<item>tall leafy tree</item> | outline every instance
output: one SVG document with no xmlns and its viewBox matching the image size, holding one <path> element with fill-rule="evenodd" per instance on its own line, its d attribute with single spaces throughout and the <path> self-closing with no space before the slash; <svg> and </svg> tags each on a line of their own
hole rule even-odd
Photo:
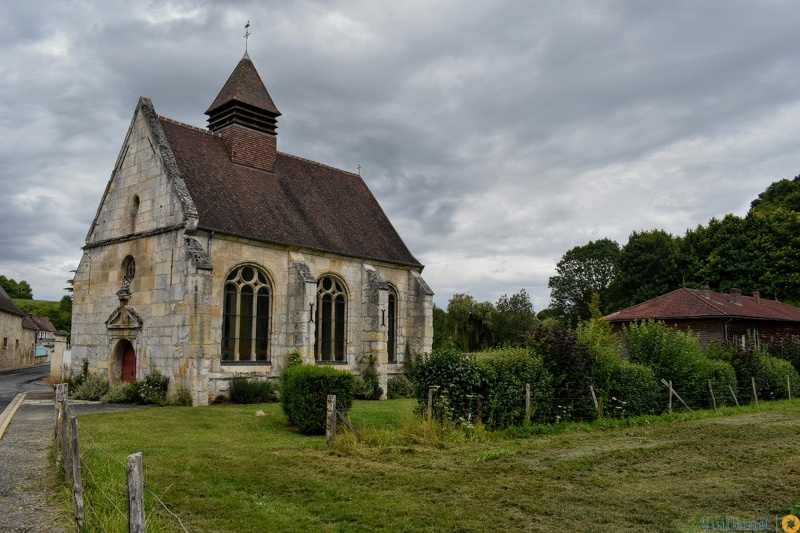
<svg viewBox="0 0 800 533">
<path fill-rule="evenodd" d="M 514 346 L 524 345 L 526 338 L 537 324 L 537 320 L 530 297 L 524 288 L 512 296 L 502 295 L 496 303 L 496 313 L 494 323 L 494 338 L 495 344 L 500 345 L 508 344 Z"/>
<path fill-rule="evenodd" d="M 33 299 L 32 289 L 26 280 L 22 280 L 18 283 L 13 279 L 9 279 L 2 275 L 0 275 L 0 284 L 12 299 Z"/>
<path fill-rule="evenodd" d="M 446 319 L 446 326 L 456 346 L 464 352 L 470 352 L 489 347 L 493 345 L 493 327 L 496 310 L 491 302 L 476 302 L 472 296 L 465 294 L 455 294 L 448 303 Z"/>
<path fill-rule="evenodd" d="M 617 275 L 609 287 L 610 296 L 612 301 L 610 310 L 617 310 L 634 305 L 681 287 L 682 278 L 679 266 L 680 253 L 679 248 L 680 240 L 663 230 L 651 230 L 649 231 L 634 231 L 620 252 Z"/>
<path fill-rule="evenodd" d="M 581 246 L 577 246 L 566 252 L 556 266 L 557 275 L 549 278 L 548 286 L 551 290 L 551 307 L 564 315 L 569 323 L 574 326 L 580 321 L 590 318 L 590 305 L 594 293 L 598 295 L 603 306 L 607 302 L 609 286 L 615 277 L 620 256 L 620 248 L 617 242 L 607 239 L 600 239 Z"/>
</svg>

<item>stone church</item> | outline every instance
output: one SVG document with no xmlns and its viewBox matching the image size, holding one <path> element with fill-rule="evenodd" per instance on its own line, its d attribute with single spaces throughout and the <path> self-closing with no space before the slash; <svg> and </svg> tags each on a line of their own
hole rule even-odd
<svg viewBox="0 0 800 533">
<path fill-rule="evenodd" d="M 170 378 L 170 390 L 189 389 L 197 406 L 225 393 L 232 376 L 278 377 L 288 353 L 298 352 L 307 364 L 327 364 L 359 373 L 369 355 L 373 355 L 385 390 L 388 376 L 400 372 L 404 358 L 431 350 L 433 293 L 421 276 L 423 266 L 409 251 L 360 175 L 277 151 L 277 119 L 281 115 L 246 52 L 208 110 L 208 130 L 198 128 L 158 115 L 149 99 L 141 97 L 87 237 L 74 282 L 72 359 L 77 365 L 85 357 L 91 370 L 107 375 L 112 384 L 143 377 L 152 365 Z"/>
</svg>

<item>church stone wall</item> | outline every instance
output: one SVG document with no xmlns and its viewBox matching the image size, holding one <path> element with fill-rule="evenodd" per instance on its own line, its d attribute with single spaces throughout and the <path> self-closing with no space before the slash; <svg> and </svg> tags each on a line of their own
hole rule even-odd
<svg viewBox="0 0 800 533">
<path fill-rule="evenodd" d="M 121 379 L 123 346 L 129 341 L 136 354 L 136 376 L 141 379 L 153 365 L 170 378 L 170 393 L 184 388 L 192 392 L 194 404 L 203 404 L 226 391 L 233 376 L 278 377 L 288 353 L 297 352 L 309 363 L 314 363 L 315 324 L 311 306 L 316 307 L 317 279 L 328 274 L 343 280 L 349 298 L 346 331 L 346 363 L 335 366 L 359 373 L 363 356 L 375 355 L 385 392 L 387 376 L 400 370 L 405 355 L 429 351 L 432 341 L 432 293 L 417 272 L 408 267 L 274 245 L 194 229 L 194 224 L 182 224 L 186 199 L 177 195 L 151 133 L 152 123 L 139 106 L 89 236 L 74 281 L 72 339 L 72 359 L 77 366 L 87 358 L 91 370 L 108 376 L 112 383 Z M 234 269 L 247 263 L 267 272 L 272 286 L 270 364 L 224 364 L 221 359 L 223 293 L 227 276 Z M 397 291 L 397 364 L 387 364 L 387 326 L 382 319 L 387 310 L 389 285 Z M 131 256 L 135 262 L 135 275 L 129 284 L 124 283 L 126 259 Z"/>
</svg>

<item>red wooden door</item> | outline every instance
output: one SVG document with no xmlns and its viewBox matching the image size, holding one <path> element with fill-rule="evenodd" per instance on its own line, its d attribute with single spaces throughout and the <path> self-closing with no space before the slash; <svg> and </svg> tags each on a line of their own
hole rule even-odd
<svg viewBox="0 0 800 533">
<path fill-rule="evenodd" d="M 124 382 L 133 382 L 136 378 L 136 357 L 134 349 L 132 345 L 128 344 L 125 349 L 122 361 L 122 373 L 121 380 Z"/>
</svg>

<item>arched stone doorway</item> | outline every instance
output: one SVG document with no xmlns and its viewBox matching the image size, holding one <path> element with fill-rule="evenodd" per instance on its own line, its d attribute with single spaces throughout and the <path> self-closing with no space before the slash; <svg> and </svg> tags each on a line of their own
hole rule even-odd
<svg viewBox="0 0 800 533">
<path fill-rule="evenodd" d="M 137 376 L 137 359 L 135 350 L 133 345 L 128 339 L 122 339 L 117 344 L 113 353 L 113 375 L 115 378 L 114 383 L 127 382 L 133 382 Z"/>
</svg>

